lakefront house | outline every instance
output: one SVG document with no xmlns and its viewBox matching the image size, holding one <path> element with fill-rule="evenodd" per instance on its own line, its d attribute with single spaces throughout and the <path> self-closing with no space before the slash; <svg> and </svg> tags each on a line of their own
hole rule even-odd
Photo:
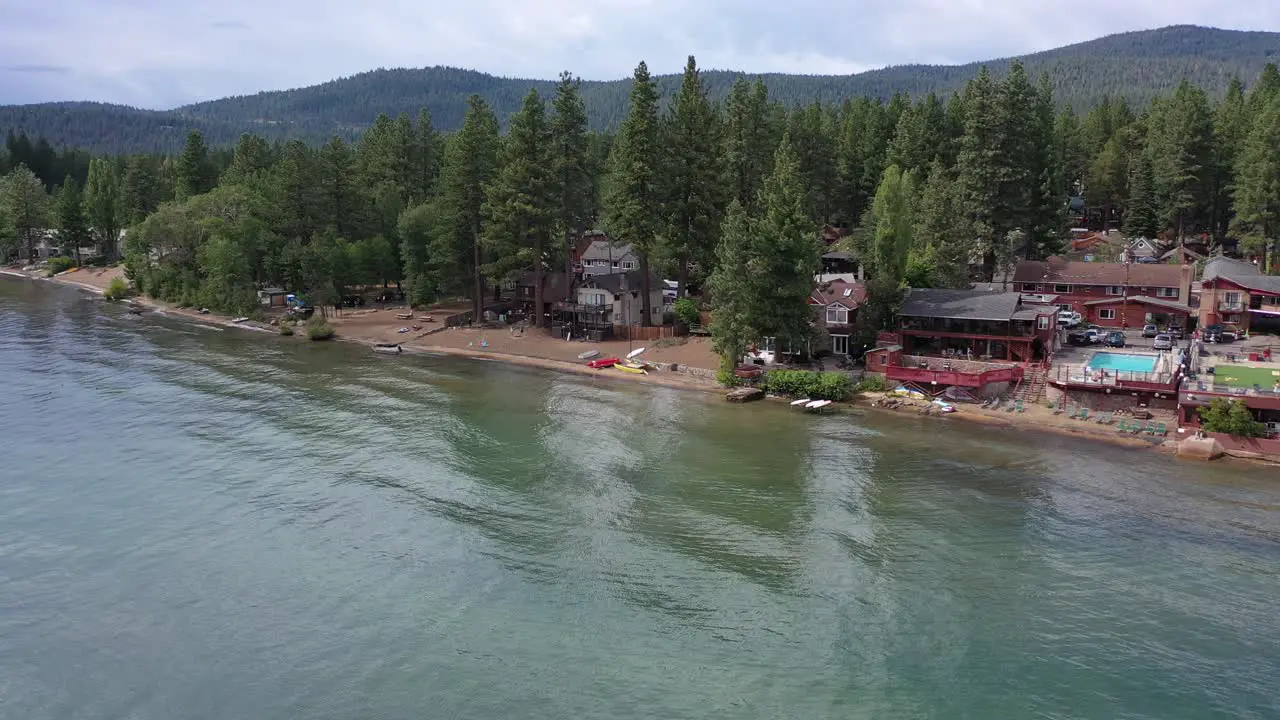
<svg viewBox="0 0 1280 720">
<path fill-rule="evenodd" d="M 1227 324 L 1248 332 L 1265 332 L 1280 333 L 1280 276 L 1264 275 L 1254 263 L 1218 256 L 1207 260 L 1200 282 L 1200 296 L 1199 319 L 1202 327 L 1217 324 Z"/>
<path fill-rule="evenodd" d="M 1078 311 L 1085 321 L 1104 327 L 1140 327 L 1149 323 L 1186 328 L 1195 311 L 1190 305 L 1194 267 L 1190 265 L 1168 265 L 1156 263 L 1114 263 L 1072 262 L 1056 256 L 1044 261 L 1022 261 L 1017 264 L 1013 278 L 1015 289 L 1028 294 L 1053 295 L 1058 309 Z"/>
</svg>

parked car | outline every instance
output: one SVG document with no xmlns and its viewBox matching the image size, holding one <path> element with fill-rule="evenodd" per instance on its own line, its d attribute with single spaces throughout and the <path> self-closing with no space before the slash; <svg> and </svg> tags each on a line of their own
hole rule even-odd
<svg viewBox="0 0 1280 720">
<path fill-rule="evenodd" d="M 1174 326 L 1170 326 L 1166 331 L 1174 340 L 1179 340 L 1184 339 L 1185 335 L 1183 328 Z"/>
<path fill-rule="evenodd" d="M 1105 345 L 1109 347 L 1122 348 L 1126 346 L 1126 339 L 1124 333 L 1120 331 L 1112 331 L 1107 333 L 1104 340 Z"/>
<path fill-rule="evenodd" d="M 1058 317 L 1058 325 L 1068 328 L 1073 328 L 1080 324 L 1083 319 L 1079 312 L 1064 310 L 1059 312 Z"/>
<path fill-rule="evenodd" d="M 1236 334 L 1221 324 L 1207 326 L 1204 333 L 1204 339 L 1206 343 L 1229 343 L 1234 342 L 1237 338 Z"/>
<path fill-rule="evenodd" d="M 1067 344 L 1073 346 L 1085 346 L 1093 343 L 1084 332 L 1072 332 L 1067 334 L 1066 339 Z"/>
<path fill-rule="evenodd" d="M 1144 338 L 1155 338 L 1159 332 L 1158 327 L 1154 324 L 1146 324 L 1143 328 L 1142 334 Z"/>
<path fill-rule="evenodd" d="M 1166 333 L 1156 334 L 1153 343 L 1153 348 L 1156 350 L 1172 350 L 1173 346 L 1173 340 L 1172 336 Z"/>
<path fill-rule="evenodd" d="M 1102 343 L 1106 335 L 1106 331 L 1096 328 L 1093 328 L 1083 331 L 1083 333 L 1090 344 L 1098 344 Z"/>
</svg>

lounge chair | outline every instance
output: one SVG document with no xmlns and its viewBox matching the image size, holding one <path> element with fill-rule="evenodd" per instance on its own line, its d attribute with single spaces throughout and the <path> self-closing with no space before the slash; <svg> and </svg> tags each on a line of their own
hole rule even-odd
<svg viewBox="0 0 1280 720">
<path fill-rule="evenodd" d="M 1163 422 L 1159 422 L 1157 426 L 1154 434 L 1162 437 L 1167 434 L 1167 425 Z"/>
<path fill-rule="evenodd" d="M 1114 412 L 1107 412 L 1100 414 L 1096 422 L 1099 424 L 1110 424 L 1113 420 Z"/>
<path fill-rule="evenodd" d="M 1015 411 L 1016 407 L 1016 403 L 1012 401 L 1005 409 L 1006 412 L 1011 413 Z"/>
<path fill-rule="evenodd" d="M 1131 434 L 1138 435 L 1142 433 L 1145 429 L 1143 422 L 1137 419 L 1132 426 L 1130 430 Z"/>
<path fill-rule="evenodd" d="M 1079 416 L 1079 420 L 1083 422 L 1087 422 L 1089 418 L 1089 408 L 1085 407 L 1081 407 L 1081 412 Z"/>
<path fill-rule="evenodd" d="M 1025 408 L 1024 404 L 1022 400 L 1018 400 L 1016 406 L 1016 413 L 1025 413 Z"/>
<path fill-rule="evenodd" d="M 1075 409 L 1071 410 L 1067 417 L 1070 419 L 1077 419 L 1079 416 L 1079 412 L 1082 408 L 1082 406 L 1077 406 Z"/>
<path fill-rule="evenodd" d="M 1148 421 L 1144 429 L 1144 433 L 1150 436 L 1155 436 L 1157 429 L 1157 425 L 1152 421 Z"/>
<path fill-rule="evenodd" d="M 1116 431 L 1119 433 L 1126 433 L 1130 432 L 1129 421 L 1126 419 L 1122 419 L 1116 427 Z"/>
</svg>

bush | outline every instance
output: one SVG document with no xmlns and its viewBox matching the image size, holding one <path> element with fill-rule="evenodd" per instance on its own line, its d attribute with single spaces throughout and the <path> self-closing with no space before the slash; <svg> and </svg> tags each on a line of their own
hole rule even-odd
<svg viewBox="0 0 1280 720">
<path fill-rule="evenodd" d="M 110 264 L 107 256 L 103 255 L 95 255 L 84 260 L 83 265 L 87 267 L 105 267 Z"/>
<path fill-rule="evenodd" d="M 1203 421 L 1204 431 L 1223 433 L 1236 437 L 1262 437 L 1266 431 L 1265 426 L 1255 420 L 1251 412 L 1246 405 L 1238 401 L 1219 398 L 1213 400 L 1209 407 L 1202 407 L 1198 411 Z"/>
<path fill-rule="evenodd" d="M 864 375 L 860 381 L 854 388 L 854 392 L 884 392 L 887 388 L 884 376 L 879 374 L 871 374 L 869 375 Z"/>
<path fill-rule="evenodd" d="M 68 270 L 76 267 L 75 259 L 68 257 L 53 257 L 48 260 L 48 271 L 51 276 Z"/>
<path fill-rule="evenodd" d="M 717 371 L 717 382 L 721 385 L 727 387 L 735 387 L 740 384 L 741 380 L 737 378 L 732 368 L 727 369 L 722 368 Z"/>
<path fill-rule="evenodd" d="M 336 335 L 335 329 L 322 318 L 317 318 L 308 322 L 306 330 L 308 338 L 313 341 L 319 341 L 331 339 Z"/>
<path fill-rule="evenodd" d="M 700 313 L 695 301 L 687 297 L 677 299 L 673 306 L 673 311 L 676 319 L 687 327 L 700 324 Z"/>
<path fill-rule="evenodd" d="M 104 294 L 107 299 L 114 300 L 121 300 L 127 298 L 131 293 L 128 282 L 123 277 L 115 277 L 110 282 Z"/>
<path fill-rule="evenodd" d="M 281 336 L 293 336 L 295 333 L 294 323 L 290 321 L 285 321 L 280 323 L 279 330 Z"/>
<path fill-rule="evenodd" d="M 836 372 L 824 372 L 776 370 L 768 372 L 765 386 L 768 392 L 798 398 L 823 399 L 837 401 L 846 399 L 853 390 L 853 382 L 848 374 Z"/>
</svg>

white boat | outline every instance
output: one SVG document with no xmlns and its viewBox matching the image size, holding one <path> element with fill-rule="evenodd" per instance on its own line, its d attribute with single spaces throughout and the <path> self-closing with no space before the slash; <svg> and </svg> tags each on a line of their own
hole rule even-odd
<svg viewBox="0 0 1280 720">
<path fill-rule="evenodd" d="M 601 354 L 599 350 L 592 349 L 579 354 L 578 357 L 579 359 L 586 360 L 592 359 L 597 357 Z"/>
<path fill-rule="evenodd" d="M 794 407 L 799 406 L 806 405 L 812 402 L 810 398 L 805 398 L 792 401 L 790 405 Z"/>
<path fill-rule="evenodd" d="M 647 349 L 643 347 L 631 351 L 626 355 L 626 359 L 633 359 L 644 353 Z"/>
<path fill-rule="evenodd" d="M 834 403 L 829 400 L 816 400 L 805 405 L 805 409 L 810 410 L 820 410 Z"/>
<path fill-rule="evenodd" d="M 402 348 L 399 344 L 391 343 L 379 343 L 372 346 L 375 353 L 398 354 L 403 352 Z"/>
<path fill-rule="evenodd" d="M 247 322 L 251 318 L 247 317 L 238 317 L 230 320 L 231 323 L 236 324 Z"/>
</svg>

